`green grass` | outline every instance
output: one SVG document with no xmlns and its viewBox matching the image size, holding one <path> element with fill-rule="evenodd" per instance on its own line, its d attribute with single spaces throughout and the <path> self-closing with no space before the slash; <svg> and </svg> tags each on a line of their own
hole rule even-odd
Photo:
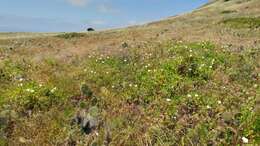
<svg viewBox="0 0 260 146">
<path fill-rule="evenodd" d="M 252 28 L 250 29 L 259 28 L 260 26 L 260 18 L 252 18 L 246 17 L 242 17 L 240 18 L 233 18 L 227 19 L 222 22 L 223 23 L 226 25 L 231 26 L 229 27 L 239 29 L 244 28 Z"/>
<path fill-rule="evenodd" d="M 238 11 L 232 10 L 225 10 L 220 13 L 225 14 L 236 13 Z"/>
<path fill-rule="evenodd" d="M 252 144 L 259 144 L 259 120 L 258 113 L 254 110 L 257 96 L 259 92 L 259 75 L 258 71 L 260 54 L 258 49 L 249 49 L 245 51 L 236 53 L 223 49 L 209 42 L 196 42 L 192 43 L 174 42 L 166 42 L 162 44 L 154 44 L 150 46 L 142 46 L 142 48 L 129 48 L 127 55 L 120 55 L 92 54 L 84 58 L 76 58 L 71 65 L 53 58 L 47 58 L 38 64 L 25 57 L 23 62 L 7 59 L 1 61 L 0 117 L 8 121 L 0 129 L 0 143 L 7 143 L 11 145 L 25 144 L 30 145 L 44 144 L 49 145 L 61 145 L 74 140 L 80 145 L 88 145 L 93 144 L 102 145 L 109 136 L 111 145 L 199 145 L 207 144 L 226 145 L 236 145 L 240 143 L 242 137 L 247 137 Z M 71 126 L 71 120 L 77 110 L 84 109 L 96 109 L 97 114 L 100 124 L 96 131 L 98 135 L 94 132 L 87 136 L 80 132 L 79 126 Z M 79 95 L 84 86 L 88 93 L 93 92 L 91 99 L 81 100 L 79 105 L 73 104 L 70 97 L 74 95 Z"/>
<path fill-rule="evenodd" d="M 56 35 L 56 37 L 67 39 L 78 38 L 86 36 L 85 34 L 81 33 L 71 32 L 73 33 L 67 33 Z"/>
</svg>

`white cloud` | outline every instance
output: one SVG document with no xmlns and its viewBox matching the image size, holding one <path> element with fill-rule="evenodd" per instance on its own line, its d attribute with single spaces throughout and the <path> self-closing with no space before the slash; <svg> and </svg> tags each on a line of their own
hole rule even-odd
<svg viewBox="0 0 260 146">
<path fill-rule="evenodd" d="M 87 3 L 88 5 L 91 0 L 67 0 L 69 3 L 75 6 L 83 7 L 87 5 Z"/>
<path fill-rule="evenodd" d="M 98 11 L 102 13 L 117 13 L 120 11 L 107 4 L 102 4 L 98 6 Z"/>
</svg>

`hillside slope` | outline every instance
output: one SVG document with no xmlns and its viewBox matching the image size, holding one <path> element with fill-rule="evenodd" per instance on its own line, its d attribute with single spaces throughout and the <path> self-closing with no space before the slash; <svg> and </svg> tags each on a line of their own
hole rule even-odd
<svg viewBox="0 0 260 146">
<path fill-rule="evenodd" d="M 232 44 L 232 49 L 237 49 L 237 48 L 254 46 L 259 43 L 259 29 L 255 28 L 250 29 L 246 26 L 239 29 L 235 29 L 231 26 L 227 27 L 228 24 L 224 24 L 223 21 L 235 18 L 239 18 L 244 19 L 248 17 L 252 17 L 256 19 L 256 22 L 259 27 L 260 3 L 256 0 L 232 0 L 225 2 L 220 0 L 205 6 L 193 12 L 178 16 L 168 18 L 168 19 L 152 23 L 146 25 L 108 31 L 104 31 L 92 33 L 82 33 L 81 37 L 69 39 L 63 39 L 55 37 L 45 37 L 37 39 L 40 35 L 40 34 L 17 35 L 25 39 L 18 39 L 8 44 L 14 47 L 18 47 L 22 44 L 28 43 L 28 46 L 22 46 L 32 48 L 29 52 L 33 52 L 37 48 L 45 48 L 47 53 L 48 52 L 63 48 L 64 52 L 60 53 L 60 55 L 65 55 L 62 53 L 68 52 L 77 55 L 86 55 L 87 52 L 94 50 L 101 50 L 111 52 L 117 52 L 118 49 L 123 42 L 127 42 L 132 45 L 146 41 L 160 41 L 171 40 L 196 41 L 209 41 L 224 45 L 228 45 Z M 27 39 L 26 36 L 37 36 L 37 38 Z M 46 44 L 54 46 L 52 47 L 45 47 Z M 46 34 L 50 36 L 55 34 Z M 0 38 L 6 38 L 6 35 Z M 2 43 L 7 42 L 4 39 Z"/>
<path fill-rule="evenodd" d="M 260 144 L 260 28 L 260 0 L 217 0 L 209 3 L 192 12 L 143 25 L 105 31 L 83 33 L 51 33 L 47 34 L 35 33 L 0 33 L 0 145 L 136 145 L 227 145 Z"/>
</svg>

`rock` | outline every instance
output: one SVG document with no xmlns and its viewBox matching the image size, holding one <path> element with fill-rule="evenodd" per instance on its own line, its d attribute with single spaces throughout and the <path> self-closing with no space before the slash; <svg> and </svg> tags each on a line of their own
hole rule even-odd
<svg viewBox="0 0 260 146">
<path fill-rule="evenodd" d="M 98 125 L 97 123 L 97 119 L 92 116 L 89 114 L 85 117 L 84 117 L 82 122 L 81 123 L 81 128 L 84 133 L 89 134 L 95 129 L 96 129 L 97 125 Z"/>
<path fill-rule="evenodd" d="M 90 108 L 88 111 L 88 113 L 86 110 L 82 110 L 78 112 L 76 116 L 73 118 L 72 122 L 75 124 L 79 125 L 83 133 L 84 132 L 85 134 L 89 134 L 91 133 L 97 128 L 98 124 L 97 111 L 95 111 L 95 108 Z"/>
</svg>

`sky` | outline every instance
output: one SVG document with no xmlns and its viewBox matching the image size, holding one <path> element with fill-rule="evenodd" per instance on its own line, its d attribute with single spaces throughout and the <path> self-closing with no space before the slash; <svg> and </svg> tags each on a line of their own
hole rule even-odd
<svg viewBox="0 0 260 146">
<path fill-rule="evenodd" d="M 0 32 L 64 32 L 83 31 L 90 27 L 99 30 L 124 27 L 134 25 L 142 24 L 188 12 L 208 2 L 208 0 L 0 0 Z"/>
</svg>

